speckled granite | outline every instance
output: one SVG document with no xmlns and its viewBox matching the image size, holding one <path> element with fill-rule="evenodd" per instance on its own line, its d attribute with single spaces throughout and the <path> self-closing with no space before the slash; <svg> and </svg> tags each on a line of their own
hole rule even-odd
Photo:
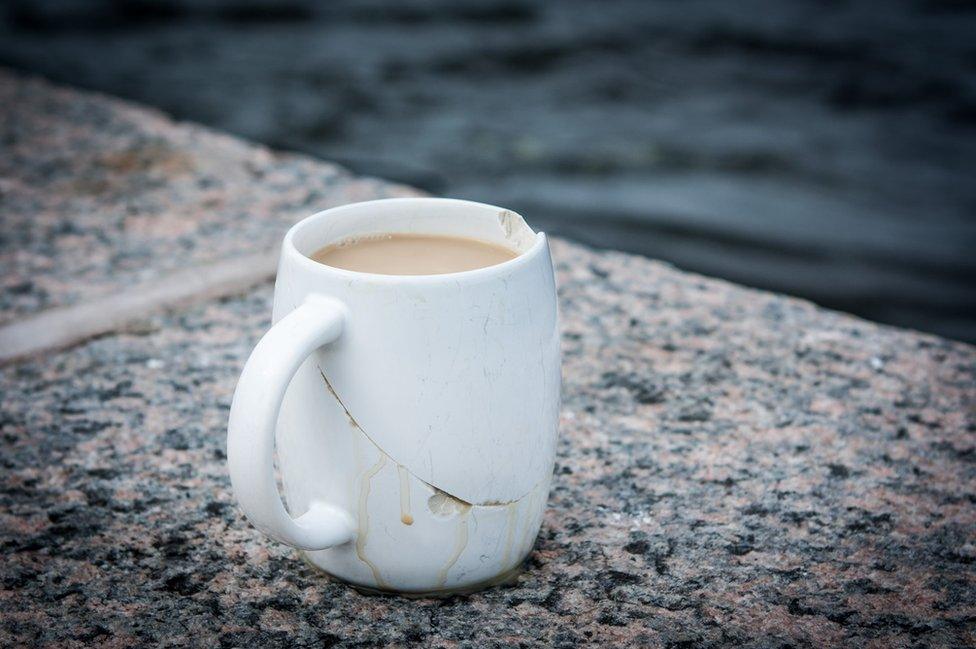
<svg viewBox="0 0 976 649">
<path fill-rule="evenodd" d="M 413 188 L 352 176 L 340 167 L 303 156 L 277 153 L 199 126 L 175 123 L 157 112 L 103 96 L 73 91 L 0 69 L 0 288 L 0 323 L 48 307 L 61 306 L 174 269 L 274 247 L 287 227 L 310 213 L 339 204 L 372 198 L 418 194 Z"/>
<path fill-rule="evenodd" d="M 425 600 L 365 596 L 318 575 L 285 546 L 267 541 L 243 520 L 232 501 L 224 465 L 224 427 L 237 372 L 269 321 L 271 288 L 151 318 L 145 327 L 0 369 L 0 646 L 428 646 L 432 647 L 535 646 L 972 646 L 976 631 L 976 348 L 916 333 L 881 327 L 794 300 L 680 272 L 659 263 L 622 254 L 597 252 L 554 240 L 563 323 L 564 391 L 560 447 L 550 506 L 537 545 L 517 583 L 464 598 Z M 163 251 L 179 250 L 180 227 L 200 233 L 193 216 L 209 214 L 191 180 L 144 185 L 139 168 L 116 170 L 111 186 L 77 192 L 69 165 L 59 172 L 61 198 L 40 195 L 37 177 L 68 164 L 48 151 L 12 155 L 9 145 L 0 152 L 4 223 L 26 224 L 4 230 L 3 268 L 34 268 L 53 224 L 93 223 L 122 204 L 137 204 Z M 68 138 L 86 114 L 118 149 L 140 151 L 143 121 L 196 167 L 208 147 L 187 134 L 214 139 L 228 158 L 286 164 L 267 152 L 101 98 L 4 80 L 4 97 L 34 95 L 51 120 L 67 110 L 61 132 Z M 301 196 L 311 176 L 334 176 L 337 193 L 349 178 L 328 165 L 298 160 L 306 170 L 253 189 L 254 211 L 242 201 L 237 223 L 249 223 L 283 196 Z M 51 301 L 78 299 L 92 289 L 57 267 L 37 279 Z M 109 233 L 107 242 L 55 237 L 49 255 L 80 245 L 107 251 L 132 240 Z M 82 254 L 90 283 L 112 287 L 108 257 Z M 5 318 L 47 303 L 5 295 Z M 188 259 L 250 245 L 249 235 L 233 235 L 224 248 L 186 253 Z M 79 135 L 72 155 L 97 155 L 98 135 Z M 42 224 L 27 224 L 23 204 L 44 203 Z M 29 251 L 15 250 L 22 236 L 30 242 Z"/>
</svg>

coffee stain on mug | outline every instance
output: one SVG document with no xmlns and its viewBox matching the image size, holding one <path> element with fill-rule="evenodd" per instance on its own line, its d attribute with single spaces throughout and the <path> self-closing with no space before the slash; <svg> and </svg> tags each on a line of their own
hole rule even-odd
<svg viewBox="0 0 976 649">
<path fill-rule="evenodd" d="M 399 478 L 400 496 L 400 520 L 405 525 L 412 525 L 414 521 L 410 511 L 410 501 L 409 480 L 410 474 L 404 466 L 398 464 L 397 469 Z"/>
<path fill-rule="evenodd" d="M 373 574 L 377 587 L 384 589 L 388 588 L 387 584 L 382 578 L 378 568 L 372 561 L 368 559 L 365 552 L 369 530 L 368 500 L 371 488 L 371 480 L 383 467 L 386 461 L 386 455 L 381 453 L 379 459 L 374 466 L 369 469 L 362 479 L 358 507 L 358 521 L 359 527 L 356 542 L 356 552 L 359 559 L 369 567 Z"/>
<path fill-rule="evenodd" d="M 457 562 L 467 545 L 468 541 L 468 518 L 472 507 L 468 504 L 461 512 L 459 517 L 457 534 L 453 551 L 443 568 L 439 571 L 437 583 L 437 588 L 443 588 L 446 583 L 449 571 Z"/>
<path fill-rule="evenodd" d="M 520 550 L 527 553 L 531 550 L 534 545 L 536 537 L 533 533 L 534 526 L 528 523 L 535 516 L 539 513 L 533 510 L 538 506 L 537 499 L 537 494 L 534 490 L 524 501 L 526 505 L 524 517 L 526 522 L 523 537 L 520 543 Z M 538 530 L 535 531 L 537 536 Z"/>
<path fill-rule="evenodd" d="M 518 503 L 511 503 L 507 505 L 506 520 L 506 535 L 505 548 L 501 564 L 503 568 L 508 566 L 511 556 L 517 523 L 517 517 Z"/>
</svg>

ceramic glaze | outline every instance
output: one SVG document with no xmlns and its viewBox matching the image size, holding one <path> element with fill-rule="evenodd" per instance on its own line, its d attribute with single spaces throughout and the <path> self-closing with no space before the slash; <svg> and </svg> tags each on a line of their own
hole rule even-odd
<svg viewBox="0 0 976 649">
<path fill-rule="evenodd" d="M 463 590 L 489 583 L 517 567 L 534 544 L 547 499 L 556 443 L 560 377 L 555 285 L 545 234 L 533 232 L 516 213 L 496 207 L 459 200 L 419 198 L 382 200 L 349 205 L 318 213 L 294 226 L 284 239 L 276 284 L 272 329 L 262 338 L 246 364 L 234 396 L 228 431 L 228 463 L 234 490 L 247 517 L 267 535 L 301 549 L 315 566 L 361 587 L 417 593 Z M 520 254 L 499 265 L 444 275 L 397 276 L 352 272 L 321 265 L 307 256 L 326 245 L 344 238 L 390 232 L 469 236 L 507 246 Z M 271 461 L 276 446 L 288 511 L 278 495 Z"/>
</svg>

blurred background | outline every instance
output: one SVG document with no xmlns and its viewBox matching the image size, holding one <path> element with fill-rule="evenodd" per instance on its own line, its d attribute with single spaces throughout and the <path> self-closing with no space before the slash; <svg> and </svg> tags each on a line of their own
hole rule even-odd
<svg viewBox="0 0 976 649">
<path fill-rule="evenodd" d="M 297 0 L 42 0 L 4 3 L 0 9 L 0 64 L 159 107 L 177 118 L 196 121 L 277 147 L 335 160 L 358 172 L 405 182 L 438 194 L 491 202 L 519 210 L 533 226 L 598 247 L 615 248 L 668 260 L 682 268 L 803 297 L 872 319 L 976 342 L 976 3 L 950 0 L 873 1 L 657 2 L 622 0 L 545 2 L 541 0 L 312 2 Z"/>
</svg>

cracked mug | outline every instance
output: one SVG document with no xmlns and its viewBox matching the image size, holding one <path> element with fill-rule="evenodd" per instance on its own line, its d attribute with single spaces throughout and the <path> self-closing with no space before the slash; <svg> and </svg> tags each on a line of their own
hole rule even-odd
<svg viewBox="0 0 976 649">
<path fill-rule="evenodd" d="M 320 212 L 296 224 L 284 237 L 275 288 L 272 327 L 254 348 L 237 385 L 229 418 L 227 459 L 234 492 L 250 522 L 271 537 L 301 550 L 313 565 L 360 588 L 411 593 L 442 593 L 473 590 L 513 576 L 532 547 L 541 524 L 554 463 L 560 383 L 559 346 L 553 269 L 545 234 L 533 232 L 517 214 L 499 207 L 452 199 L 406 198 L 355 203 Z M 518 253 L 514 259 L 476 270 L 436 275 L 384 275 L 336 269 L 311 260 L 310 254 L 341 239 L 379 233 L 414 233 L 467 237 L 503 245 Z M 279 494 L 273 465 L 276 448 L 287 510 Z"/>
</svg>

